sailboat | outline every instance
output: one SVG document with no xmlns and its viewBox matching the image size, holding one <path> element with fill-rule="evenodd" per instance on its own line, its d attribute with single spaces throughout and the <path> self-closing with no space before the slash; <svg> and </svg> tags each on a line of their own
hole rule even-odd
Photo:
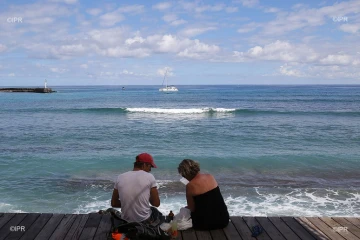
<svg viewBox="0 0 360 240">
<path fill-rule="evenodd" d="M 166 92 L 176 92 L 179 90 L 174 86 L 168 86 L 166 75 L 167 75 L 167 70 L 166 70 L 163 81 L 163 85 L 165 80 L 165 87 L 159 89 L 159 91 Z"/>
</svg>

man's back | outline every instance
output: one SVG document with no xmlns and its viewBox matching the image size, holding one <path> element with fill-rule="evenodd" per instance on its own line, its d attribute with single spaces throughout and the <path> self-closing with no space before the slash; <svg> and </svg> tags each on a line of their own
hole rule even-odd
<svg viewBox="0 0 360 240">
<path fill-rule="evenodd" d="M 140 222 L 145 220 L 149 218 L 151 214 L 151 211 L 149 203 L 150 195 L 150 188 L 156 187 L 156 183 L 155 179 L 153 175 L 142 170 L 137 171 L 130 171 L 119 175 L 115 183 L 114 188 L 118 190 L 120 200 L 121 204 L 122 214 L 122 218 L 127 221 L 132 222 Z"/>
</svg>

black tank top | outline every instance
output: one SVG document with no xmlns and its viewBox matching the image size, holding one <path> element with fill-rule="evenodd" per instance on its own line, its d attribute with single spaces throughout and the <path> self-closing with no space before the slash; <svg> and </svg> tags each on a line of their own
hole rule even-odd
<svg viewBox="0 0 360 240">
<path fill-rule="evenodd" d="M 227 226 L 229 221 L 229 214 L 223 198 L 220 191 L 219 186 L 205 193 L 193 197 L 195 204 L 195 211 L 191 213 L 192 221 L 194 229 L 205 230 L 221 229 Z"/>
</svg>

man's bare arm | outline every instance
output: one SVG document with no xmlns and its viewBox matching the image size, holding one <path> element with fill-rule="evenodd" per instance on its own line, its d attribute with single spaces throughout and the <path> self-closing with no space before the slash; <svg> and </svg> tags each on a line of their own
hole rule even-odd
<svg viewBox="0 0 360 240">
<path fill-rule="evenodd" d="M 150 203 L 152 206 L 159 207 L 160 205 L 160 201 L 159 194 L 157 188 L 158 187 L 154 187 L 150 189 Z"/>
<path fill-rule="evenodd" d="M 117 189 L 114 189 L 113 192 L 111 201 L 111 205 L 112 207 L 121 208 L 121 203 L 119 199 L 119 194 Z"/>
</svg>

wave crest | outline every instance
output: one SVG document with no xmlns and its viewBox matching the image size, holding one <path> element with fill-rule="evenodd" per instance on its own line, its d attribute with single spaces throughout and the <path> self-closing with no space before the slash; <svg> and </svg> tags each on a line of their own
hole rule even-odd
<svg viewBox="0 0 360 240">
<path fill-rule="evenodd" d="M 223 112 L 221 113 L 230 112 L 235 112 L 236 110 L 237 109 L 217 108 L 211 108 L 207 107 L 209 108 L 198 108 L 178 109 L 174 109 L 154 108 L 126 108 L 126 111 L 130 112 L 134 112 L 153 113 L 157 113 L 176 114 L 187 114 L 206 113 L 210 113 Z"/>
</svg>

